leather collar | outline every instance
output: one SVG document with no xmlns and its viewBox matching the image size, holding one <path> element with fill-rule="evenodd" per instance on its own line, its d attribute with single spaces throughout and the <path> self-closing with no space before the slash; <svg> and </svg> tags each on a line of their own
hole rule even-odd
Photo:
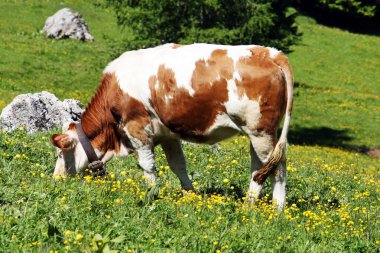
<svg viewBox="0 0 380 253">
<path fill-rule="evenodd" d="M 103 176 L 107 175 L 105 165 L 98 157 L 89 139 L 84 132 L 81 124 L 80 122 L 76 124 L 76 125 L 79 141 L 81 144 L 87 156 L 89 163 L 88 167 L 90 170 L 91 175 L 95 177 L 99 176 Z"/>
</svg>

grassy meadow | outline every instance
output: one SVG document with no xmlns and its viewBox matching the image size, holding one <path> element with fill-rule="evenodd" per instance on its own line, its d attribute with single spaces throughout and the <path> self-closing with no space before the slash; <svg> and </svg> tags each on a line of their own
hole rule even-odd
<svg viewBox="0 0 380 253">
<path fill-rule="evenodd" d="M 114 159 L 106 166 L 111 175 L 108 179 L 72 178 L 52 179 L 56 153 L 48 138 L 53 132 L 28 135 L 21 129 L 12 133 L 0 132 L 0 252 L 139 252 L 380 252 L 380 161 L 357 151 L 367 148 L 380 147 L 380 101 L 380 37 L 356 34 L 317 24 L 312 18 L 300 16 L 297 21 L 303 36 L 300 44 L 293 47 L 289 57 L 295 73 L 296 93 L 288 150 L 287 206 L 283 214 L 274 210 L 270 202 L 271 190 L 270 184 L 266 185 L 260 201 L 255 206 L 248 206 L 244 200 L 249 181 L 249 148 L 247 138 L 240 136 L 222 143 L 217 153 L 210 146 L 184 144 L 190 174 L 198 193 L 182 194 L 178 181 L 169 169 L 161 148 L 156 148 L 157 166 L 159 173 L 159 186 L 157 195 L 153 200 L 147 197 L 148 186 L 144 182 L 135 157 L 124 159 Z M 100 79 L 102 70 L 115 55 L 123 39 L 128 38 L 128 32 L 120 30 L 112 13 L 99 8 L 88 1 L 29 1 L 5 0 L 0 3 L 0 109 L 4 108 L 18 94 L 47 90 L 62 98 L 76 98 L 86 104 L 94 92 Z M 94 43 L 68 40 L 54 41 L 39 33 L 46 18 L 67 5 L 82 14 L 95 38 Z"/>
</svg>

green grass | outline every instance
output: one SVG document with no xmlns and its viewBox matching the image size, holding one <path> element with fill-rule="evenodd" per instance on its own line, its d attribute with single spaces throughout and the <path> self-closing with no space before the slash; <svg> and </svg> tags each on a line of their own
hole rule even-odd
<svg viewBox="0 0 380 253">
<path fill-rule="evenodd" d="M 158 196 L 153 201 L 146 198 L 147 187 L 134 157 L 112 160 L 107 168 L 111 173 L 109 180 L 99 180 L 76 178 L 53 180 L 52 173 L 55 161 L 55 151 L 49 140 L 50 133 L 28 135 L 22 131 L 11 133 L 0 132 L 0 252 L 106 252 L 109 248 L 123 252 L 349 252 L 378 252 L 380 244 L 380 206 L 379 160 L 352 151 L 361 146 L 379 146 L 380 140 L 377 129 L 380 124 L 380 72 L 376 71 L 380 64 L 380 41 L 378 37 L 354 34 L 316 24 L 311 18 L 301 17 L 297 20 L 304 37 L 300 45 L 294 46 L 290 58 L 295 74 L 297 86 L 290 137 L 291 143 L 288 152 L 287 208 L 284 213 L 276 213 L 266 195 L 271 194 L 270 185 L 265 186 L 262 200 L 251 208 L 243 202 L 249 179 L 249 155 L 247 138 L 241 137 L 222 143 L 221 153 L 215 154 L 209 146 L 185 145 L 190 174 L 200 194 L 182 194 L 177 180 L 167 168 L 167 164 L 161 149 L 157 148 L 157 167 L 160 171 Z M 121 35 L 113 14 L 84 1 L 8 1 L 0 2 L 0 110 L 18 94 L 48 90 L 62 98 L 76 98 L 86 103 L 94 93 L 103 69 L 127 34 Z M 93 43 L 68 40 L 56 41 L 48 39 L 39 33 L 46 18 L 66 5 L 82 13 L 96 39 Z"/>
<path fill-rule="evenodd" d="M 51 174 L 54 163 L 54 153 L 45 134 L 29 136 L 20 131 L 13 135 L 0 133 L 0 166 L 2 170 L 0 180 L 3 190 L 0 196 L 2 203 L 0 210 L 0 251 L 10 252 L 19 251 L 48 252 L 52 250 L 76 252 L 91 251 L 100 252 L 104 246 L 124 252 L 218 252 L 310 252 L 377 252 L 380 243 L 379 200 L 380 191 L 378 162 L 366 156 L 329 148 L 294 146 L 289 147 L 288 206 L 283 214 L 274 210 L 268 199 L 270 185 L 265 186 L 263 199 L 256 205 L 251 207 L 244 203 L 243 193 L 248 186 L 249 172 L 249 157 L 248 140 L 242 137 L 223 143 L 219 155 L 214 154 L 211 147 L 186 145 L 185 150 L 191 175 L 201 195 L 190 194 L 182 196 L 178 181 L 168 169 L 162 150 L 157 148 L 157 166 L 159 170 L 159 192 L 156 199 L 149 202 L 146 198 L 147 187 L 134 157 L 112 160 L 108 166 L 111 175 L 108 180 L 75 178 L 52 181 Z"/>
</svg>

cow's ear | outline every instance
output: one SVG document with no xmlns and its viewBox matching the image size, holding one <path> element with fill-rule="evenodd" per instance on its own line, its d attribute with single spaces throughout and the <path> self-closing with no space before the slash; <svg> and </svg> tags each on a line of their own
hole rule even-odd
<svg viewBox="0 0 380 253">
<path fill-rule="evenodd" d="M 73 148 L 74 147 L 73 143 L 73 139 L 66 134 L 55 134 L 51 136 L 51 141 L 53 145 L 63 150 L 68 150 Z"/>
</svg>

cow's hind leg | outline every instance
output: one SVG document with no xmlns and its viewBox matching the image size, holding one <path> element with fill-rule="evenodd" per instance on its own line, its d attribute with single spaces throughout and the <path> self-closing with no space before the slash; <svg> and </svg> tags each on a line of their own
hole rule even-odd
<svg viewBox="0 0 380 253">
<path fill-rule="evenodd" d="M 286 159 L 284 156 L 278 165 L 277 168 L 274 172 L 270 174 L 271 184 L 272 182 L 273 196 L 273 203 L 277 205 L 278 209 L 282 210 L 285 204 L 286 194 L 285 184 L 286 186 Z"/>
<path fill-rule="evenodd" d="M 258 157 L 255 151 L 250 143 L 251 166 L 251 177 L 250 184 L 248 192 L 248 198 L 253 201 L 258 197 L 262 189 L 262 185 L 261 185 L 257 183 L 253 180 L 252 179 L 256 173 L 258 169 L 262 166 L 262 162 L 261 161 Z"/>
<path fill-rule="evenodd" d="M 256 178 L 257 174 L 262 167 L 268 160 L 274 148 L 273 141 L 274 136 L 265 133 L 261 133 L 254 136 L 253 135 L 249 136 L 251 143 L 250 147 L 251 163 L 251 177 L 249 189 L 248 194 L 248 198 L 253 202 L 258 198 L 261 191 L 263 187 L 265 180 L 259 179 Z"/>
<path fill-rule="evenodd" d="M 168 140 L 162 141 L 161 145 L 164 151 L 169 165 L 172 171 L 173 171 L 180 181 L 181 185 L 184 190 L 194 190 L 194 188 L 190 179 L 187 173 L 186 166 L 186 162 L 182 149 L 182 147 L 179 139 L 168 139 Z"/>
</svg>

